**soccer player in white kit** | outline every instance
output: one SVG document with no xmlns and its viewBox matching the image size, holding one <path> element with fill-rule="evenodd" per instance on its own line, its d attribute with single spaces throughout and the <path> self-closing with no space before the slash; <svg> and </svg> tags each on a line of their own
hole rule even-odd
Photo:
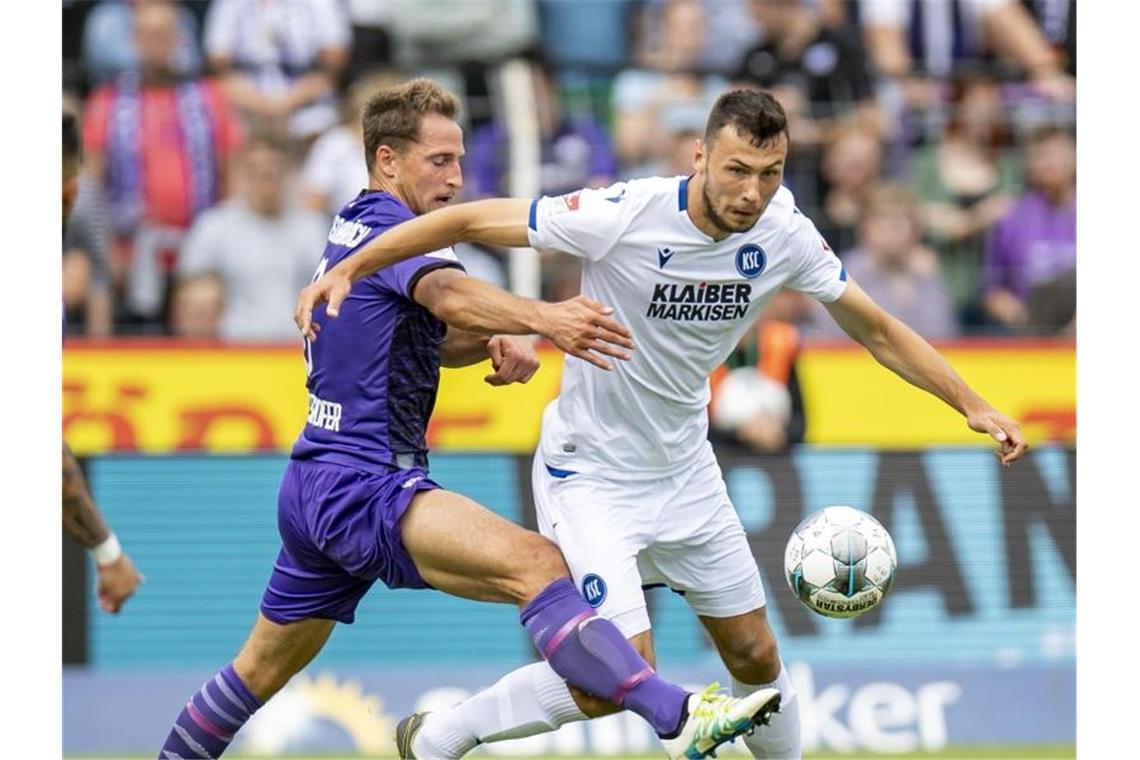
<svg viewBox="0 0 1140 760">
<path fill-rule="evenodd" d="M 724 93 L 711 111 L 704 138 L 697 142 L 693 176 L 641 179 L 539 200 L 496 199 L 456 205 L 401 224 L 337 266 L 301 294 L 295 319 L 304 334 L 312 335 L 311 308 L 326 299 L 332 317 L 355 280 L 403 259 L 463 241 L 555 251 L 583 257 L 582 295 L 614 306 L 613 318 L 631 329 L 637 349 L 610 372 L 590 371 L 583 359 L 567 356 L 560 396 L 546 408 L 533 469 L 533 486 L 540 531 L 558 544 L 584 597 L 626 635 L 651 665 L 655 661 L 643 585 L 664 584 L 680 592 L 703 623 L 729 671 L 734 695 L 774 686 L 782 693 L 782 707 L 769 726 L 744 739 L 754 758 L 800 758 L 799 707 L 765 614 L 765 596 L 758 570 L 707 437 L 708 380 L 781 286 L 802 291 L 823 302 L 839 324 L 883 365 L 962 413 L 971 429 L 994 436 L 1003 466 L 1020 458 L 1028 448 L 1018 426 L 975 393 L 925 340 L 876 305 L 855 283 L 781 181 L 788 148 L 786 117 L 768 93 L 743 89 Z M 458 758 L 480 743 L 528 736 L 617 709 L 566 685 L 543 661 L 522 668 L 450 709 L 406 718 L 400 728 L 412 734 L 408 757 Z"/>
</svg>

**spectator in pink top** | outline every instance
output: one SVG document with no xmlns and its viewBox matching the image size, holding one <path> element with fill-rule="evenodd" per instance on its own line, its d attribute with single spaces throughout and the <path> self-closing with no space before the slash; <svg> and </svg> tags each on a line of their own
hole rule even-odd
<svg viewBox="0 0 1140 760">
<path fill-rule="evenodd" d="M 161 310 L 165 287 L 164 276 L 173 269 L 181 236 L 196 216 L 217 202 L 224 194 L 226 160 L 240 144 L 241 126 L 220 87 L 214 81 L 182 78 L 173 65 L 180 38 L 177 8 L 171 3 L 154 1 L 138 4 L 134 12 L 134 35 L 139 67 L 96 91 L 88 103 L 84 128 L 87 169 L 100 179 L 105 191 L 120 260 L 129 261 L 128 306 L 134 314 L 151 319 Z"/>
</svg>

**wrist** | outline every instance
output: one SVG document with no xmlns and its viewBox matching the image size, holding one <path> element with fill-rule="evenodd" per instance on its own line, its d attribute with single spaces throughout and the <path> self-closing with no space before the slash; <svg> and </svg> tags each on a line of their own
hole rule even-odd
<svg viewBox="0 0 1140 760">
<path fill-rule="evenodd" d="M 991 410 L 990 406 L 985 400 L 971 392 L 960 404 L 962 413 L 967 418 L 981 414 Z"/>
<path fill-rule="evenodd" d="M 123 552 L 119 541 L 116 536 L 112 531 L 104 541 L 90 549 L 89 551 L 97 566 L 104 567 L 114 563 L 122 556 Z"/>
<path fill-rule="evenodd" d="M 551 332 L 549 322 L 547 315 L 547 309 L 552 305 L 544 301 L 532 301 L 532 312 L 528 321 L 528 330 L 532 333 L 552 340 Z"/>
</svg>

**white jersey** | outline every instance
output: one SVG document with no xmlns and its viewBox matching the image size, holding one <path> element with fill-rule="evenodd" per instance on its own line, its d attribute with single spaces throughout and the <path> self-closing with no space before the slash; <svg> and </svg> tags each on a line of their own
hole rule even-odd
<svg viewBox="0 0 1140 760">
<path fill-rule="evenodd" d="M 636 347 L 628 361 L 614 360 L 612 373 L 567 355 L 560 394 L 544 413 L 539 452 L 548 468 L 623 477 L 651 477 L 695 461 L 707 443 L 708 376 L 723 363 L 774 294 L 782 287 L 802 291 L 821 301 L 835 301 L 846 289 L 846 273 L 811 221 L 797 210 L 792 193 L 782 186 L 752 229 L 715 241 L 694 225 L 687 210 L 687 177 L 651 178 L 534 200 L 530 210 L 529 240 L 536 249 L 572 254 L 584 258 L 581 293 L 615 309 L 614 319 L 631 329 Z"/>
</svg>

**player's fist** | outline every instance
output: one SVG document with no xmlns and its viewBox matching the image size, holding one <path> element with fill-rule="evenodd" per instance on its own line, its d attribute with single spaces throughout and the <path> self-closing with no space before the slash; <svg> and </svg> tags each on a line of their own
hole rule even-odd
<svg viewBox="0 0 1140 760">
<path fill-rule="evenodd" d="M 129 556 L 125 553 L 112 563 L 98 567 L 98 577 L 96 587 L 96 592 L 99 605 L 105 612 L 115 614 L 119 612 L 126 600 L 130 598 L 135 592 L 142 579 Z"/>
<path fill-rule="evenodd" d="M 628 361 L 629 355 L 625 349 L 634 349 L 632 335 L 628 328 L 609 317 L 614 310 L 580 294 L 572 299 L 552 304 L 544 303 L 540 308 L 540 332 L 566 353 L 582 359 L 603 369 L 612 370 L 613 365 L 593 352 Z"/>
<path fill-rule="evenodd" d="M 967 415 L 967 425 L 976 432 L 991 435 L 1000 446 L 995 453 L 1002 465 L 1007 466 L 1022 457 L 1028 449 L 1028 444 L 1016 422 L 992 408 L 989 408 L 971 412 Z"/>
<path fill-rule="evenodd" d="M 515 336 L 494 336 L 488 341 L 487 348 L 495 372 L 484 377 L 484 381 L 493 386 L 501 386 L 516 382 L 525 384 L 536 373 L 541 365 L 530 338 Z"/>
</svg>

